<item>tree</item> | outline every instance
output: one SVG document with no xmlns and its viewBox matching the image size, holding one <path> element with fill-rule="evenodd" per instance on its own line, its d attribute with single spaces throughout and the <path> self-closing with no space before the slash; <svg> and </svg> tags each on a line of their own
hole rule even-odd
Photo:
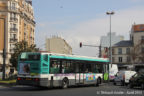
<svg viewBox="0 0 144 96">
<path fill-rule="evenodd" d="M 15 45 L 14 50 L 13 48 L 13 53 L 11 55 L 10 62 L 14 68 L 15 67 L 17 70 L 17 62 L 18 64 L 17 60 L 18 62 L 18 56 L 19 56 L 21 52 L 35 52 L 39 51 L 39 48 L 36 48 L 36 45 L 32 44 L 33 45 L 27 45 L 29 44 L 25 41 L 19 41 L 21 42 L 17 42 Z"/>
<path fill-rule="evenodd" d="M 131 52 L 131 56 L 134 64 L 144 64 L 144 40 L 140 40 L 142 41 L 139 41 L 137 45 L 134 46 L 132 51 Z"/>
</svg>

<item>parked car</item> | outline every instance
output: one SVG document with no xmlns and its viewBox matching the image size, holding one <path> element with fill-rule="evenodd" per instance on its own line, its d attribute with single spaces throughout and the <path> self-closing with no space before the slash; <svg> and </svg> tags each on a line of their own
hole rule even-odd
<svg viewBox="0 0 144 96">
<path fill-rule="evenodd" d="M 133 75 L 130 79 L 129 87 L 132 88 L 136 86 L 140 86 L 143 90 L 144 88 L 144 73 L 137 73 Z"/>
<path fill-rule="evenodd" d="M 130 84 L 129 83 L 130 78 L 137 72 L 134 71 L 121 71 L 117 72 L 117 74 L 115 76 L 113 84 L 114 82 L 114 86 L 115 85 L 119 84 L 123 86 L 126 85 Z"/>
<path fill-rule="evenodd" d="M 114 80 L 115 76 L 118 71 L 118 67 L 117 64 L 109 64 L 109 80 L 112 81 Z"/>
</svg>

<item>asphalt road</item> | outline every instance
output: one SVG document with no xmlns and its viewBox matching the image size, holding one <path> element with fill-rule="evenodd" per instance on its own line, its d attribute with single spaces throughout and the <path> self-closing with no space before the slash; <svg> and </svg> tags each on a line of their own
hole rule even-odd
<svg viewBox="0 0 144 96">
<path fill-rule="evenodd" d="M 142 90 L 139 88 L 138 87 L 133 89 L 129 89 L 128 87 L 124 86 L 115 86 L 111 83 L 108 84 L 106 83 L 99 86 L 100 87 L 90 86 L 73 87 L 66 89 L 55 88 L 53 89 L 43 89 L 34 87 L 24 86 L 20 86 L 4 87 L 0 87 L 0 96 L 117 96 L 115 95 L 122 96 L 143 96 L 144 94 L 144 90 Z"/>
</svg>

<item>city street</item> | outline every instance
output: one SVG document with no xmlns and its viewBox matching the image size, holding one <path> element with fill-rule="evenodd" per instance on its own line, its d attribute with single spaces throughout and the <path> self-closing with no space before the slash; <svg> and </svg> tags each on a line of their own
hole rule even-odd
<svg viewBox="0 0 144 96">
<path fill-rule="evenodd" d="M 98 87 L 91 86 L 79 87 L 73 87 L 66 89 L 55 88 L 53 89 L 42 89 L 33 87 L 25 86 L 21 86 L 5 87 L 0 87 L 0 96 L 95 96 L 99 95 L 104 96 L 113 96 L 121 94 L 119 95 L 122 96 L 141 96 L 143 95 L 143 91 L 139 88 L 138 87 L 133 89 L 129 89 L 128 87 L 124 86 L 114 86 L 112 83 L 106 84 L 107 83 L 103 84 Z"/>
</svg>

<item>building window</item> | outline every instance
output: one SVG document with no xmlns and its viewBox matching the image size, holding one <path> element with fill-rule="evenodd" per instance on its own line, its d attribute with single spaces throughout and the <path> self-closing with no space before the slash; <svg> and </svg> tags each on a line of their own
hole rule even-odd
<svg viewBox="0 0 144 96">
<path fill-rule="evenodd" d="M 126 54 L 130 54 L 130 48 L 126 48 Z"/>
<path fill-rule="evenodd" d="M 112 49 L 112 55 L 116 54 L 115 53 L 115 51 L 113 47 Z"/>
<path fill-rule="evenodd" d="M 17 26 L 17 24 L 15 24 L 11 23 L 11 26 L 10 31 L 16 31 L 14 32 L 18 31 Z"/>
<path fill-rule="evenodd" d="M 142 53 L 144 53 L 144 47 L 142 47 L 141 50 Z"/>
<path fill-rule="evenodd" d="M 11 23 L 11 28 L 16 29 L 17 25 L 18 24 L 15 24 Z"/>
<path fill-rule="evenodd" d="M 114 63 L 115 62 L 115 58 L 113 56 L 112 58 L 112 62 Z"/>
<path fill-rule="evenodd" d="M 15 47 L 15 45 L 14 44 L 10 44 L 10 50 L 8 51 L 12 52 L 13 52 L 13 51 Z"/>
<path fill-rule="evenodd" d="M 16 29 L 16 24 L 13 24 L 13 28 Z"/>
<path fill-rule="evenodd" d="M 144 36 L 141 36 L 141 42 L 144 42 Z"/>
<path fill-rule="evenodd" d="M 10 44 L 10 49 L 12 49 L 16 46 L 14 44 Z"/>
<path fill-rule="evenodd" d="M 16 3 L 12 3 L 11 5 L 11 9 L 14 10 L 16 10 Z"/>
<path fill-rule="evenodd" d="M 122 48 L 118 48 L 118 54 L 122 54 Z"/>
<path fill-rule="evenodd" d="M 127 56 L 127 62 L 130 62 L 131 61 L 130 56 Z"/>
<path fill-rule="evenodd" d="M 144 36 L 141 36 L 141 40 L 144 40 Z"/>
<path fill-rule="evenodd" d="M 16 18 L 16 13 L 11 13 L 10 16 L 12 18 Z"/>
<path fill-rule="evenodd" d="M 11 13 L 10 16 L 10 20 L 12 20 L 17 21 L 18 19 L 17 18 L 17 14 L 15 13 Z"/>
<path fill-rule="evenodd" d="M 10 38 L 15 39 L 16 39 L 16 34 L 10 34 Z"/>
<path fill-rule="evenodd" d="M 121 64 L 122 60 L 122 57 L 119 57 L 119 61 Z"/>
</svg>

